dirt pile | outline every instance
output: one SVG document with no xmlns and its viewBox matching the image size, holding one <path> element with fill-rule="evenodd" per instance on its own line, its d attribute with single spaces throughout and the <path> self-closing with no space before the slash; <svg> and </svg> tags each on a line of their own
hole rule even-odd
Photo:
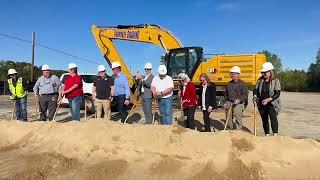
<svg viewBox="0 0 320 180">
<path fill-rule="evenodd" d="M 182 128 L 178 126 L 126 125 L 111 122 L 106 123 L 101 120 L 92 120 L 88 122 L 48 123 L 43 122 L 25 123 L 14 121 L 0 121 L 0 177 L 6 179 L 263 179 L 320 178 L 320 173 L 318 169 L 320 165 L 320 143 L 310 139 L 294 139 L 287 137 L 255 137 L 247 133 L 238 131 L 224 131 L 213 133 L 202 133 Z"/>
</svg>

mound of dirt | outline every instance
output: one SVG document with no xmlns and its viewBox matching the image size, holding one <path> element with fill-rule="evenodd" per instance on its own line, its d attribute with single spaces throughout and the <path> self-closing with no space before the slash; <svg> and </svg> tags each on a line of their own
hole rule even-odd
<svg viewBox="0 0 320 180">
<path fill-rule="evenodd" d="M 91 120 L 87 122 L 70 122 L 66 123 L 44 122 L 25 123 L 16 121 L 0 121 L 0 177 L 6 179 L 193 179 L 290 179 L 319 178 L 320 156 L 320 143 L 311 139 L 293 139 L 285 136 L 271 137 L 256 137 L 242 131 L 224 131 L 207 133 L 194 131 L 177 126 L 137 125 L 124 125 L 112 122 L 107 123 L 101 120 Z"/>
</svg>

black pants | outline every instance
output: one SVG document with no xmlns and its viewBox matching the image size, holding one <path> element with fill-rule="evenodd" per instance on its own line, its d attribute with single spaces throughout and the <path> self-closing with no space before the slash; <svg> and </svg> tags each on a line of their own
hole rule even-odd
<svg viewBox="0 0 320 180">
<path fill-rule="evenodd" d="M 205 132 L 211 132 L 211 128 L 210 117 L 209 119 L 210 114 L 207 110 L 203 110 L 203 118 L 204 122 Z"/>
<path fill-rule="evenodd" d="M 40 99 L 39 105 L 40 103 L 40 120 L 45 121 L 46 121 L 46 119 L 52 120 L 57 107 L 57 104 L 58 94 L 50 94 L 46 95 L 41 95 L 39 101 Z M 47 112 L 48 110 L 48 114 L 47 116 Z"/>
<path fill-rule="evenodd" d="M 120 96 L 115 96 L 113 100 L 113 101 L 115 104 L 120 115 L 122 123 L 123 122 L 124 122 L 128 114 L 126 110 L 126 105 L 124 103 L 126 99 L 126 96 L 124 95 L 118 95 Z"/>
<path fill-rule="evenodd" d="M 270 118 L 271 126 L 273 133 L 278 133 L 278 125 L 277 114 L 274 108 L 271 104 L 267 104 L 269 105 L 259 107 L 259 111 L 262 119 L 263 125 L 264 130 L 265 134 L 270 134 L 269 123 L 269 116 Z"/>
<path fill-rule="evenodd" d="M 188 108 L 186 108 L 184 110 L 184 115 L 187 116 L 186 125 L 186 127 L 194 130 L 195 129 L 194 116 L 196 108 L 196 105 Z"/>
</svg>

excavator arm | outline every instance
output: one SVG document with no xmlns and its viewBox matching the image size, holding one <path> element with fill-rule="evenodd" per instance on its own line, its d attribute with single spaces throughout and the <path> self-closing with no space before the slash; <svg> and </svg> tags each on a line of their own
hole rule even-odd
<svg viewBox="0 0 320 180">
<path fill-rule="evenodd" d="M 119 25 L 114 27 L 108 26 L 100 27 L 102 26 L 98 26 L 92 25 L 92 31 L 96 41 L 103 55 L 111 67 L 111 63 L 116 61 L 120 62 L 122 71 L 128 78 L 130 87 L 132 87 L 135 81 L 132 75 L 114 44 L 112 40 L 118 40 L 133 41 L 138 42 L 149 43 L 157 45 L 161 47 L 168 53 L 170 49 L 182 48 L 182 45 L 178 39 L 173 36 L 170 32 L 164 29 L 157 25 L 144 24 L 146 25 Z"/>
</svg>

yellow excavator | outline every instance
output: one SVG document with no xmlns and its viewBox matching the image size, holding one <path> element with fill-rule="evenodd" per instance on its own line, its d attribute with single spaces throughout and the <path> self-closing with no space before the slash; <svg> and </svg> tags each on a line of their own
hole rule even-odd
<svg viewBox="0 0 320 180">
<path fill-rule="evenodd" d="M 134 88 L 135 81 L 132 75 L 114 44 L 112 40 L 120 40 L 131 41 L 155 44 L 163 48 L 166 53 L 163 62 L 167 67 L 168 73 L 176 81 L 177 79 L 179 73 L 183 72 L 189 75 L 190 78 L 195 85 L 200 85 L 199 77 L 201 73 L 206 73 L 213 82 L 217 85 L 218 101 L 218 105 L 222 105 L 225 86 L 231 79 L 229 73 L 230 68 L 235 65 L 240 66 L 242 72 L 240 77 L 249 85 L 254 85 L 256 81 L 261 75 L 259 70 L 262 64 L 266 61 L 266 57 L 262 54 L 251 54 L 229 55 L 216 55 L 211 57 L 210 59 L 206 59 L 202 47 L 195 46 L 193 47 L 184 47 L 178 39 L 169 31 L 157 25 L 149 24 L 144 24 L 140 25 L 129 25 L 107 26 L 92 26 L 92 31 L 95 39 L 102 53 L 109 65 L 113 62 L 117 61 L 121 63 L 122 67 L 122 72 L 128 77 L 129 81 L 130 87 Z M 179 82 L 175 81 L 175 85 Z"/>
</svg>

